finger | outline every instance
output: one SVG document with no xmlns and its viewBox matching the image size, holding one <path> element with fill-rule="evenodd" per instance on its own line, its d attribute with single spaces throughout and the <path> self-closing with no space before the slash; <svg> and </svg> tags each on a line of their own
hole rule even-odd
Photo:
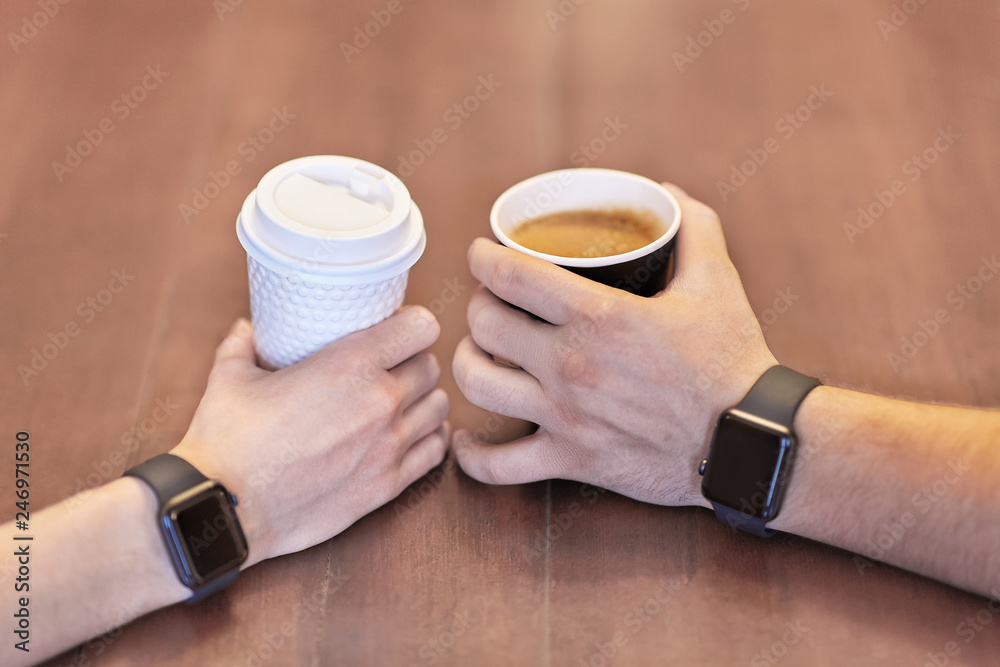
<svg viewBox="0 0 1000 667">
<path fill-rule="evenodd" d="M 440 380 L 441 373 L 439 364 L 435 356 L 429 353 L 420 353 L 398 365 L 389 372 L 390 377 L 396 382 L 402 394 L 399 404 L 401 409 L 405 409 L 437 386 Z"/>
<path fill-rule="evenodd" d="M 471 403 L 492 412 L 538 423 L 543 414 L 544 396 L 539 382 L 527 372 L 496 364 L 470 337 L 466 337 L 457 345 L 452 367 L 452 371 L 459 389 Z"/>
<path fill-rule="evenodd" d="M 551 337 L 555 331 L 553 325 L 533 317 L 522 310 L 515 308 L 498 298 L 483 286 L 479 286 L 471 298 L 467 312 L 468 322 L 473 339 L 479 347 L 495 356 L 514 363 L 530 372 L 551 366 Z"/>
<path fill-rule="evenodd" d="M 676 184 L 669 182 L 662 182 L 661 185 L 667 189 L 675 198 L 686 197 L 690 197 L 686 191 L 682 188 Z"/>
<path fill-rule="evenodd" d="M 216 349 L 214 365 L 218 366 L 229 361 L 238 361 L 256 365 L 256 355 L 252 341 L 253 329 L 252 325 L 246 318 L 239 318 L 231 327 L 226 337 Z"/>
<path fill-rule="evenodd" d="M 438 388 L 433 390 L 405 410 L 400 419 L 397 432 L 400 436 L 399 440 L 408 448 L 428 435 L 440 428 L 447 418 L 450 410 L 450 403 L 447 395 L 443 389 Z"/>
<path fill-rule="evenodd" d="M 592 299 L 595 292 L 603 293 L 613 289 L 583 278 L 543 260 L 523 254 L 483 238 L 478 238 L 471 245 L 467 256 L 472 274 L 499 298 L 530 312 L 553 324 L 564 324 L 571 320 L 578 309 Z"/>
<path fill-rule="evenodd" d="M 400 490 L 404 489 L 443 461 L 447 450 L 450 437 L 450 425 L 446 422 L 436 430 L 418 441 L 405 453 L 399 467 Z"/>
<path fill-rule="evenodd" d="M 459 430 L 453 436 L 453 445 L 459 465 L 470 476 L 486 484 L 519 484 L 554 478 L 575 479 L 578 465 L 566 458 L 555 456 L 551 447 L 551 441 L 545 433 L 540 431 L 534 434 L 506 444 L 494 445 L 478 442 L 468 430 Z"/>
<path fill-rule="evenodd" d="M 390 369 L 432 345 L 440 335 L 440 326 L 430 311 L 421 306 L 408 306 L 381 322 L 367 329 L 347 336 L 332 345 L 342 350 L 346 348 L 354 348 L 351 353 L 370 359 L 383 369 Z"/>
<path fill-rule="evenodd" d="M 682 218 L 677 240 L 676 275 L 680 277 L 697 272 L 700 266 L 721 260 L 731 264 L 720 219 L 716 212 L 705 204 L 692 198 L 681 189 L 669 183 L 662 184 L 675 196 L 680 206 Z"/>
</svg>

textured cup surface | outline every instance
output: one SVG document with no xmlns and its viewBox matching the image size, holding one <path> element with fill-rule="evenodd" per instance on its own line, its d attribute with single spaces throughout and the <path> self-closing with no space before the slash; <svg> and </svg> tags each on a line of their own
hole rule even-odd
<svg viewBox="0 0 1000 667">
<path fill-rule="evenodd" d="M 248 267 L 255 346 L 262 363 L 273 368 L 281 368 L 295 363 L 311 355 L 332 341 L 349 334 L 369 327 L 387 318 L 403 304 L 408 277 L 408 271 L 387 280 L 371 284 L 343 285 L 322 284 L 278 274 L 248 257 Z"/>
<path fill-rule="evenodd" d="M 335 156 L 314 156 L 285 162 L 268 172 L 246 200 L 237 222 L 237 234 L 246 251 L 255 346 L 261 365 L 278 369 L 298 362 L 339 338 L 379 323 L 403 304 L 410 268 L 420 258 L 426 243 L 422 217 L 402 182 L 388 171 L 358 159 Z"/>
</svg>

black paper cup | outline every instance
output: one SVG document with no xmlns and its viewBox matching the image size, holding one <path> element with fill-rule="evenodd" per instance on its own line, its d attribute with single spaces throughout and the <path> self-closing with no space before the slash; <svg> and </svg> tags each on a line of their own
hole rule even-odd
<svg viewBox="0 0 1000 667">
<path fill-rule="evenodd" d="M 589 279 L 642 296 L 651 296 L 664 289 L 672 274 L 673 247 L 681 218 L 679 204 L 666 188 L 652 180 L 635 174 L 611 169 L 580 168 L 555 171 L 534 176 L 511 187 L 498 198 L 492 208 L 490 218 L 493 233 L 503 245 L 560 266 Z M 564 211 L 620 208 L 649 211 L 659 219 L 664 231 L 656 240 L 639 249 L 623 254 L 590 258 L 571 258 L 542 253 L 523 246 L 511 240 L 507 234 L 524 221 Z"/>
</svg>

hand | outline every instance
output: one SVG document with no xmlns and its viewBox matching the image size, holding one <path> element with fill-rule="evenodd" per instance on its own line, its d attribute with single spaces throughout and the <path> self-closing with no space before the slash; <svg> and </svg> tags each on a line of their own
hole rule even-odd
<svg viewBox="0 0 1000 667">
<path fill-rule="evenodd" d="M 722 410 L 738 402 L 765 370 L 775 364 L 728 255 L 718 215 L 669 184 L 681 206 L 682 224 L 676 244 L 676 275 L 663 292 L 647 299 L 587 280 L 566 270 L 483 239 L 474 241 L 468 255 L 472 274 L 482 282 L 469 303 L 468 318 L 471 334 L 456 349 L 452 370 L 460 390 L 473 403 L 490 411 L 538 423 L 537 433 L 508 444 L 490 445 L 476 441 L 468 431 L 457 431 L 453 444 L 460 466 L 473 478 L 492 484 L 522 483 L 550 478 L 563 478 L 596 484 L 637 499 L 665 505 L 686 504 L 708 505 L 701 495 L 697 466 L 706 453 L 715 423 Z M 490 355 L 515 363 L 520 369 L 498 365 Z"/>
<path fill-rule="evenodd" d="M 249 322 L 240 319 L 218 349 L 204 397 L 182 442 L 173 451 L 213 479 L 221 480 L 239 499 L 237 510 L 251 547 L 247 566 L 264 559 L 304 549 L 337 534 L 396 495 L 443 460 L 447 446 L 448 397 L 437 385 L 440 377 L 438 362 L 426 349 L 439 337 L 440 326 L 426 308 L 407 307 L 379 324 L 336 341 L 306 360 L 273 373 L 256 366 Z"/>
</svg>

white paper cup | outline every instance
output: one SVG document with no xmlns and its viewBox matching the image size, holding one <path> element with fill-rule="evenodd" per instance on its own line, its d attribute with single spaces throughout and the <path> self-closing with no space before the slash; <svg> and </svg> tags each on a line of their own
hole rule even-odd
<svg viewBox="0 0 1000 667">
<path fill-rule="evenodd" d="M 664 288 L 672 271 L 672 254 L 675 237 L 680 225 L 680 207 L 675 198 L 662 185 L 642 176 L 617 170 L 594 168 L 576 168 L 543 173 L 516 184 L 503 193 L 493 205 L 490 217 L 492 232 L 503 245 L 563 267 L 585 277 L 643 296 L 651 296 Z M 546 254 L 525 247 L 511 240 L 508 233 L 518 225 L 528 220 L 564 211 L 617 208 L 645 209 L 656 215 L 663 225 L 663 232 L 656 240 L 645 246 L 627 253 L 603 257 L 573 258 Z"/>
<path fill-rule="evenodd" d="M 261 364 L 277 369 L 298 362 L 338 338 L 380 322 L 402 306 L 409 270 L 423 253 L 427 241 L 421 214 L 401 180 L 384 168 L 358 159 L 338 156 L 311 156 L 288 161 L 270 170 L 247 197 L 237 221 L 237 235 L 247 254 L 254 342 Z"/>
</svg>

